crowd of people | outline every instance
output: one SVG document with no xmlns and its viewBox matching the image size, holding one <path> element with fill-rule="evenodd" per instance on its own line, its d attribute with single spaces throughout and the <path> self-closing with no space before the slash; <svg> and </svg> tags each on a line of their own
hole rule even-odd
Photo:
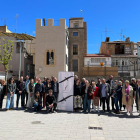
<svg viewBox="0 0 140 140">
<path fill-rule="evenodd" d="M 34 108 L 34 111 L 38 111 L 46 107 L 46 111 L 49 113 L 50 112 L 56 112 L 58 93 L 59 95 L 59 88 L 57 80 L 57 78 L 53 76 L 52 75 L 51 79 L 44 77 L 44 81 L 42 82 L 41 83 L 41 79 L 37 77 L 34 77 L 34 79 L 30 79 L 29 81 L 29 77 L 28 74 L 25 78 L 25 80 L 23 80 L 23 76 L 21 76 L 19 81 L 17 82 L 15 82 L 13 77 L 10 78 L 8 83 L 6 85 L 5 80 L 2 79 L 0 83 L 0 110 L 2 109 L 3 101 L 5 94 L 7 95 L 6 107 L 6 111 L 14 109 L 14 105 L 15 95 L 17 95 L 16 102 L 16 107 L 15 109 L 18 110 L 19 108 L 19 100 L 21 96 L 21 107 L 24 111 L 25 108 L 30 109 Z"/>
<path fill-rule="evenodd" d="M 85 112 L 88 110 L 88 112 L 91 112 L 91 105 L 95 113 L 96 111 L 100 112 L 99 107 L 103 106 L 102 107 L 102 111 L 105 112 L 107 107 L 107 112 L 108 112 L 112 111 L 109 109 L 112 107 L 113 112 L 119 115 L 122 110 L 122 108 L 128 112 L 132 117 L 133 113 L 133 107 L 134 101 L 136 104 L 136 108 L 138 113 L 140 110 L 140 79 L 131 78 L 131 82 L 130 84 L 128 80 L 126 80 L 123 85 L 123 79 L 118 80 L 113 80 L 113 76 L 111 75 L 110 75 L 108 80 L 98 78 L 98 82 L 96 84 L 94 80 L 89 81 L 84 78 L 83 78 L 81 83 L 77 75 L 75 75 L 74 78 L 74 95 L 73 100 L 74 98 L 73 106 L 75 111 L 82 110 Z M 24 111 L 25 108 L 29 109 L 33 109 L 34 111 L 38 111 L 46 107 L 46 111 L 47 113 L 52 112 L 56 112 L 58 100 L 59 90 L 59 84 L 56 77 L 52 76 L 51 79 L 44 77 L 44 79 L 42 83 L 41 79 L 35 76 L 34 79 L 29 80 L 29 76 L 27 75 L 23 81 L 23 76 L 21 76 L 19 81 L 15 82 L 13 77 L 10 78 L 8 83 L 6 85 L 5 80 L 2 79 L 0 82 L 0 109 L 2 109 L 3 101 L 5 95 L 7 95 L 6 107 L 6 111 L 14 109 L 14 106 L 15 95 L 17 96 L 16 101 L 16 110 L 18 110 L 19 100 L 21 96 L 21 107 Z M 111 103 L 111 107 L 110 106 L 110 101 Z"/>
<path fill-rule="evenodd" d="M 137 80 L 134 78 L 131 79 L 131 84 L 128 80 L 124 81 L 124 85 L 123 83 L 123 79 L 117 80 L 113 80 L 113 75 L 110 75 L 108 80 L 104 79 L 105 78 L 102 79 L 98 78 L 98 82 L 96 84 L 94 80 L 89 81 L 84 78 L 83 78 L 81 83 L 77 76 L 75 76 L 74 81 L 74 109 L 77 110 L 81 109 L 83 105 L 83 112 L 86 112 L 87 109 L 89 113 L 90 111 L 91 113 L 91 103 L 95 113 L 97 108 L 98 113 L 99 111 L 99 106 L 102 106 L 103 113 L 104 112 L 106 111 L 105 109 L 107 108 L 107 112 L 110 112 L 111 110 L 115 112 L 114 113 L 118 114 L 122 111 L 122 107 L 125 111 L 125 108 L 128 114 L 129 112 L 132 117 L 133 113 L 133 107 L 134 101 L 136 104 L 136 108 L 138 113 L 140 110 L 140 79 L 137 79 Z M 111 108 L 110 106 L 110 101 L 111 103 Z"/>
</svg>

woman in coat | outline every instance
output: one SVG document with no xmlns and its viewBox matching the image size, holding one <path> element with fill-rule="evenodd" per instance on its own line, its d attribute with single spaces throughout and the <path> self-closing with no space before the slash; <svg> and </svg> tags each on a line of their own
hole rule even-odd
<svg viewBox="0 0 140 140">
<path fill-rule="evenodd" d="M 126 105 L 127 113 L 130 111 L 130 115 L 132 116 L 133 115 L 132 112 L 132 105 L 134 104 L 133 93 L 133 87 L 129 85 L 129 81 L 127 80 L 126 79 L 125 84 L 122 89 L 122 99 L 123 105 Z"/>
<path fill-rule="evenodd" d="M 9 82 L 7 86 L 7 98 L 6 107 L 6 111 L 10 110 L 8 109 L 13 110 L 14 106 L 14 100 L 16 89 L 16 83 L 14 83 L 14 79 L 12 76 L 9 80 Z"/>
<path fill-rule="evenodd" d="M 85 84 L 82 89 L 82 95 L 84 99 L 84 111 L 82 112 L 86 112 L 87 108 L 87 102 L 88 104 L 88 111 L 90 114 L 90 108 L 92 96 L 93 95 L 92 92 L 92 88 L 88 81 L 86 81 Z"/>
<path fill-rule="evenodd" d="M 81 86 L 79 78 L 78 80 L 77 78 L 76 83 L 74 86 L 74 110 L 78 109 L 82 109 L 82 98 L 81 95 L 82 97 L 81 92 Z"/>
<path fill-rule="evenodd" d="M 99 89 L 100 88 L 96 87 L 96 83 L 94 82 L 92 82 L 92 95 L 93 93 L 92 97 L 94 108 L 94 112 L 96 112 L 96 105 L 97 107 L 98 113 L 99 111 L 99 96 L 98 91 L 99 93 Z"/>
<path fill-rule="evenodd" d="M 0 85 L 0 111 L 2 108 L 3 100 L 4 96 L 6 93 L 6 88 L 5 81 L 6 80 L 2 79 Z"/>
<path fill-rule="evenodd" d="M 34 81 L 35 80 L 31 79 L 29 84 L 27 85 L 27 89 L 28 97 L 27 106 L 28 108 L 32 108 L 33 106 L 32 97 L 33 99 L 34 93 L 35 88 Z"/>
</svg>

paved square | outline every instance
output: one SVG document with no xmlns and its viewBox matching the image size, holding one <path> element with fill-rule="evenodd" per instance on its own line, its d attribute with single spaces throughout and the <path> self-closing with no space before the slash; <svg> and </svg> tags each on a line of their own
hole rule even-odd
<svg viewBox="0 0 140 140">
<path fill-rule="evenodd" d="M 137 114 L 136 109 L 134 106 L 134 115 L 133 117 L 127 116 L 125 112 L 123 112 L 119 115 L 117 115 L 113 113 L 100 113 L 100 115 L 97 114 L 99 113 L 93 113 L 93 112 L 89 114 L 66 112 L 60 112 L 53 114 L 46 114 L 45 110 L 40 111 L 42 112 L 37 112 L 20 110 L 4 111 L 0 111 L 0 140 L 140 140 L 140 118 L 138 118 L 138 112 Z M 5 107 L 6 103 L 6 99 L 4 99 L 4 102 L 3 104 Z M 101 127 L 103 129 L 96 129 L 97 127 Z M 92 127 L 95 127 L 95 129 L 88 129 Z"/>
</svg>

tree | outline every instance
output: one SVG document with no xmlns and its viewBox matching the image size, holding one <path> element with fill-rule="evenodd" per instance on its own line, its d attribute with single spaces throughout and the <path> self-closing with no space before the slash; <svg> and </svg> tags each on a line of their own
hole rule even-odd
<svg viewBox="0 0 140 140">
<path fill-rule="evenodd" d="M 2 44 L 4 45 L 0 45 L 0 63 L 4 66 L 5 72 L 5 80 L 7 84 L 7 79 L 9 67 L 9 60 L 12 60 L 11 57 L 13 53 L 13 45 L 14 47 L 13 41 L 9 40 L 4 40 L 6 39 L 2 38 L 3 42 Z"/>
</svg>

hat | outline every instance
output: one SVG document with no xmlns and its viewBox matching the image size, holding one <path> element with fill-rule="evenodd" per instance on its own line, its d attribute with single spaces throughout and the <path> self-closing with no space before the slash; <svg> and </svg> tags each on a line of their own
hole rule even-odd
<svg viewBox="0 0 140 140">
<path fill-rule="evenodd" d="M 132 81 L 136 81 L 136 79 L 134 78 L 132 78 L 131 81 L 134 80 Z"/>
</svg>

